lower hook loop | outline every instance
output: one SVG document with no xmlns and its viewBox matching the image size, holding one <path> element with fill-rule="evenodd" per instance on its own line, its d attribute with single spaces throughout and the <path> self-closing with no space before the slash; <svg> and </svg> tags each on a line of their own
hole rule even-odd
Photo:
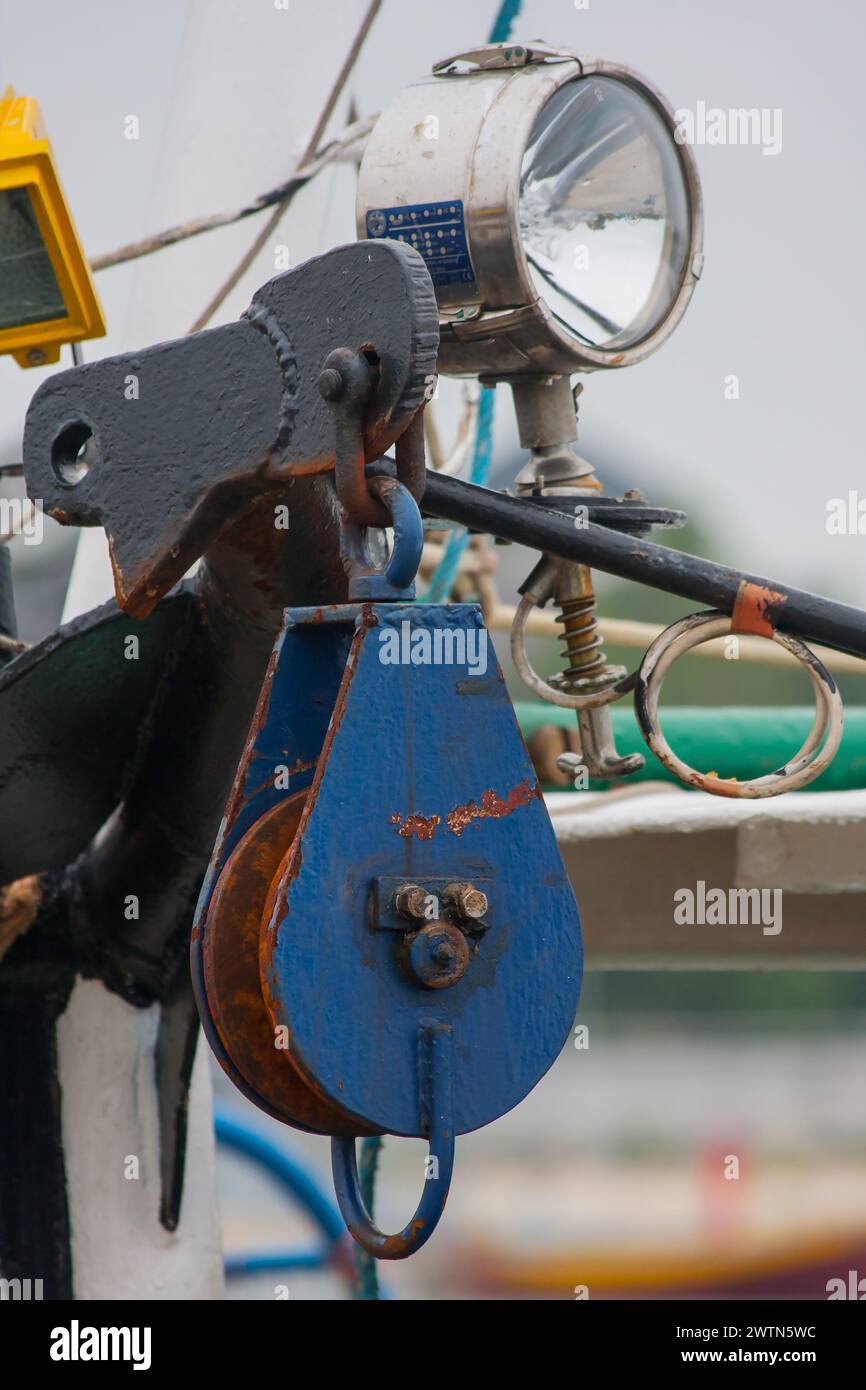
<svg viewBox="0 0 866 1390">
<path fill-rule="evenodd" d="M 420 1249 L 433 1233 L 443 1213 L 452 1177 L 455 1147 L 455 1137 L 451 1099 L 452 1077 L 452 1029 L 436 1020 L 420 1020 L 418 1029 L 419 1081 L 429 1143 L 424 1190 L 414 1215 L 400 1232 L 388 1236 L 377 1228 L 368 1211 L 361 1192 L 354 1138 L 332 1138 L 332 1170 L 337 1201 L 350 1234 L 367 1253 L 378 1259 L 404 1259 Z"/>
</svg>

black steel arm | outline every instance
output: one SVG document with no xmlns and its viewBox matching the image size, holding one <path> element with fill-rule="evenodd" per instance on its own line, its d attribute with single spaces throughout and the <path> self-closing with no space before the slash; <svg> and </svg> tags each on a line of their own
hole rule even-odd
<svg viewBox="0 0 866 1390">
<path fill-rule="evenodd" d="M 337 348 L 365 355 L 375 383 L 363 417 L 364 455 L 371 460 L 398 442 L 421 406 L 434 376 L 438 343 L 438 321 L 432 283 L 421 255 L 405 244 L 385 241 L 345 245 L 278 276 L 260 289 L 239 322 L 53 374 L 38 388 L 27 413 L 22 450 L 29 496 L 63 525 L 102 525 L 109 539 L 118 603 L 126 612 L 142 619 L 227 528 L 261 502 L 284 503 L 291 479 L 326 472 L 334 463 L 334 424 L 318 383 L 326 357 Z"/>
<path fill-rule="evenodd" d="M 591 523 L 576 526 L 574 518 L 526 499 L 516 498 L 429 470 L 422 508 L 425 515 L 441 518 L 572 561 L 731 613 L 743 580 L 768 591 L 774 596 L 767 604 L 767 617 L 779 630 L 803 638 L 809 638 L 840 651 L 866 658 L 866 612 L 771 579 L 758 576 Z M 367 472 L 388 471 L 377 464 Z"/>
</svg>

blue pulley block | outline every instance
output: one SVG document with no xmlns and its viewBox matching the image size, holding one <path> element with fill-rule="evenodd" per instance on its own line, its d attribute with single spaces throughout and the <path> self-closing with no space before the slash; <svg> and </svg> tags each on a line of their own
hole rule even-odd
<svg viewBox="0 0 866 1390">
<path fill-rule="evenodd" d="M 577 909 L 533 768 L 477 604 L 438 605 L 374 600 L 326 608 L 288 610 L 199 905 L 193 944 L 194 977 L 206 1031 L 228 1073 L 255 1102 L 288 1122 L 331 1135 L 337 1198 L 354 1238 L 378 1257 L 400 1258 L 425 1243 L 442 1211 L 450 1179 L 455 1136 L 489 1123 L 520 1102 L 552 1064 L 569 1033 L 579 997 L 582 955 Z M 375 1228 L 361 1200 L 355 1157 L 355 1135 L 382 1133 L 428 1138 L 430 1152 L 420 1207 L 403 1232 L 388 1237 Z M 406 574 L 391 563 L 391 590 Z"/>
</svg>

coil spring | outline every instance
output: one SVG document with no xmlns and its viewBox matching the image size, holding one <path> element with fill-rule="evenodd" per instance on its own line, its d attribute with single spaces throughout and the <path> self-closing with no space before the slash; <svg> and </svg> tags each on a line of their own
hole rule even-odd
<svg viewBox="0 0 866 1390">
<path fill-rule="evenodd" d="M 557 620 L 562 627 L 565 646 L 561 654 L 563 660 L 567 665 L 561 676 L 565 681 L 590 678 L 600 673 L 606 664 L 603 642 L 595 615 L 596 600 L 593 594 L 562 601 Z"/>
</svg>

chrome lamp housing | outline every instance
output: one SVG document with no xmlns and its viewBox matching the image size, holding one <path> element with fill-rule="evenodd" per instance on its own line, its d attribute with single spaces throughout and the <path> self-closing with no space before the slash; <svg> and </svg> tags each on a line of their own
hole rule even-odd
<svg viewBox="0 0 866 1390">
<path fill-rule="evenodd" d="M 659 347 L 678 324 L 701 273 L 702 205 L 700 183 L 692 152 L 678 137 L 674 110 L 648 81 L 626 67 L 547 47 L 505 44 L 482 47 L 436 63 L 431 77 L 403 90 L 375 125 L 361 164 L 356 202 L 359 238 L 391 237 L 413 244 L 425 258 L 433 280 L 441 317 L 440 372 L 489 380 L 566 375 L 638 363 Z"/>
</svg>

